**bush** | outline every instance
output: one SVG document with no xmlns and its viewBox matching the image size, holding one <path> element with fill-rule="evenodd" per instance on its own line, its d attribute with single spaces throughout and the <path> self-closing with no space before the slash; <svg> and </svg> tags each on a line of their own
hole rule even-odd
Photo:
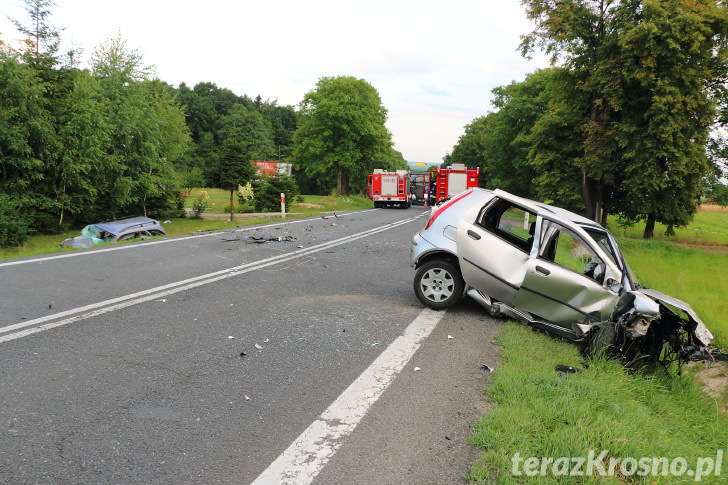
<svg viewBox="0 0 728 485">
<path fill-rule="evenodd" d="M 288 204 L 295 201 L 301 201 L 302 199 L 299 189 L 295 181 L 292 177 L 284 176 L 278 176 L 265 179 L 257 182 L 255 188 L 255 192 L 254 205 L 257 212 L 280 212 L 280 194 L 284 192 Z"/>
<path fill-rule="evenodd" d="M 8 195 L 0 194 L 0 246 L 5 248 L 16 247 L 24 243 L 33 231 L 31 228 L 29 220 L 23 216 L 16 204 L 12 203 Z"/>
<path fill-rule="evenodd" d="M 206 210 L 210 203 L 210 198 L 206 191 L 201 191 L 197 198 L 193 201 L 192 206 L 193 217 L 200 218 L 202 213 Z"/>
</svg>

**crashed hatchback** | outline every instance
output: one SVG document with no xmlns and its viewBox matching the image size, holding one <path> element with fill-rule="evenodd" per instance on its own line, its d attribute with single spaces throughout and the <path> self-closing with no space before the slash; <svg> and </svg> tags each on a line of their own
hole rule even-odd
<svg viewBox="0 0 728 485">
<path fill-rule="evenodd" d="M 158 236 L 165 236 L 166 232 L 158 221 L 147 217 L 143 217 L 139 216 L 116 220 L 106 221 L 85 226 L 82 230 L 80 236 L 66 239 L 58 246 L 63 247 L 88 248 L 95 245 L 116 242 L 134 240 L 136 239 L 141 240 Z"/>
<path fill-rule="evenodd" d="M 689 305 L 665 294 L 641 286 L 634 277 L 613 236 L 598 223 L 558 207 L 518 197 L 501 190 L 490 191 L 476 188 L 459 194 L 443 204 L 432 208 L 426 226 L 412 237 L 410 265 L 415 268 L 414 291 L 421 302 L 432 309 L 446 309 L 466 295 L 478 302 L 490 313 L 520 320 L 569 340 L 582 343 L 592 352 L 601 349 L 617 351 L 627 366 L 645 358 L 667 364 L 674 361 L 726 359 L 726 354 L 709 347 L 713 336 Z"/>
</svg>

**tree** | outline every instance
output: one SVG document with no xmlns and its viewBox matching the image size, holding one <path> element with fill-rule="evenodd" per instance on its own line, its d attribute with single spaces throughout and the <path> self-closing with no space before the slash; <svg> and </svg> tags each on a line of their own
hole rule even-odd
<svg viewBox="0 0 728 485">
<path fill-rule="evenodd" d="M 233 221 L 234 211 L 234 194 L 239 185 L 243 185 L 252 179 L 255 174 L 255 168 L 251 162 L 255 160 L 264 160 L 270 158 L 273 152 L 272 138 L 269 126 L 259 113 L 239 104 L 232 107 L 229 114 L 221 120 L 221 134 L 222 140 L 217 172 L 217 187 L 230 191 L 230 220 Z"/>
<path fill-rule="evenodd" d="M 614 127 L 614 137 L 620 149 L 622 164 L 620 184 L 616 188 L 619 212 L 630 218 L 646 220 L 644 238 L 651 238 L 657 221 L 670 226 L 687 224 L 697 210 L 702 192 L 703 180 L 711 171 L 706 156 L 709 131 L 716 114 L 716 103 L 708 86 L 726 77 L 725 40 L 728 29 L 728 17 L 725 7 L 709 1 L 695 2 L 670 0 L 661 2 L 651 1 L 625 3 L 622 15 L 629 20 L 629 28 L 625 28 L 619 40 L 621 73 L 620 89 L 612 92 L 610 102 L 620 106 L 620 120 Z"/>
<path fill-rule="evenodd" d="M 629 219 L 646 219 L 645 237 L 651 237 L 654 223 L 685 224 L 695 212 L 707 166 L 704 154 L 708 128 L 715 114 L 715 97 L 726 90 L 717 87 L 726 77 L 726 8 L 717 0 L 623 0 L 565 0 L 560 2 L 525 0 L 527 14 L 536 24 L 535 30 L 523 39 L 522 50 L 527 55 L 536 46 L 542 47 L 556 59 L 563 55 L 564 65 L 576 80 L 583 108 L 575 107 L 587 114 L 581 128 L 583 141 L 581 155 L 573 159 L 581 174 L 581 188 L 586 216 L 596 220 L 603 205 Z"/>
<path fill-rule="evenodd" d="M 295 148 L 293 154 L 294 162 L 309 176 L 335 186 L 338 194 L 348 194 L 351 177 L 365 177 L 367 173 L 381 165 L 391 153 L 391 134 L 385 126 L 387 113 L 376 90 L 364 80 L 342 76 L 337 78 L 325 77 L 320 79 L 315 90 L 306 94 L 301 104 L 301 118 L 294 136 Z"/>
<path fill-rule="evenodd" d="M 184 172 L 193 173 L 196 169 L 204 174 L 204 186 L 216 186 L 216 173 L 219 160 L 219 151 L 222 140 L 220 132 L 222 118 L 228 115 L 233 106 L 240 104 L 248 108 L 253 108 L 253 102 L 246 96 L 238 96 L 230 90 L 219 87 L 213 83 L 205 82 L 196 84 L 192 90 L 182 83 L 177 90 L 177 99 L 186 113 L 186 123 L 190 130 L 192 139 L 192 145 L 189 151 L 179 164 L 179 169 Z"/>
<path fill-rule="evenodd" d="M 602 144 L 609 143 L 604 139 L 610 121 L 608 108 L 603 101 L 603 82 L 601 76 L 604 66 L 609 64 L 618 33 L 617 0 L 567 0 L 556 2 L 545 0 L 524 0 L 528 17 L 536 24 L 536 28 L 525 37 L 521 45 L 522 53 L 527 56 L 538 46 L 543 47 L 555 63 L 563 55 L 566 68 L 583 72 L 584 82 L 580 85 L 588 97 L 588 120 L 583 126 L 584 135 L 583 156 L 577 161 L 582 174 L 581 187 L 585 216 L 595 220 L 599 219 L 599 211 L 603 201 L 603 190 L 606 174 L 611 168 L 609 160 L 599 156 L 603 151 Z"/>
<path fill-rule="evenodd" d="M 60 44 L 60 31 L 50 25 L 49 20 L 52 14 L 52 10 L 55 5 L 55 1 L 51 0 L 24 0 L 26 13 L 27 13 L 31 21 L 28 27 L 18 20 L 11 20 L 18 31 L 26 37 L 25 43 L 26 47 L 26 52 L 28 59 L 38 62 L 44 62 L 50 66 L 55 65 L 57 61 L 56 57 Z"/>
<path fill-rule="evenodd" d="M 151 77 L 153 69 L 142 65 L 142 57 L 138 51 L 129 49 L 121 36 L 117 35 L 98 47 L 92 56 L 94 76 L 98 78 L 103 96 L 104 127 L 109 135 L 108 142 L 104 149 L 104 156 L 99 159 L 97 166 L 102 176 L 95 180 L 95 187 L 102 196 L 96 202 L 94 216 L 116 217 L 131 212 L 146 213 L 149 207 L 164 212 L 173 208 L 181 182 L 176 176 L 173 164 L 183 156 L 189 141 L 189 135 L 181 108 L 176 102 L 171 87 Z"/>
<path fill-rule="evenodd" d="M 52 157 L 56 142 L 53 121 L 46 95 L 47 90 L 44 82 L 38 77 L 37 72 L 32 66 L 21 62 L 11 53 L 0 52 L 0 192 L 7 194 L 15 199 L 18 210 L 31 220 L 40 212 L 54 202 L 42 191 L 47 179 L 47 160 Z"/>
</svg>

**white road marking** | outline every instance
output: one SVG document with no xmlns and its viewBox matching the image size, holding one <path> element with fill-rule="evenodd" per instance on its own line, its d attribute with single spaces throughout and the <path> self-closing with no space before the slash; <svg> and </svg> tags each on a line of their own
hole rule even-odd
<svg viewBox="0 0 728 485">
<path fill-rule="evenodd" d="M 42 317 L 10 325 L 0 328 L 0 337 L 0 343 L 6 342 L 47 330 L 58 327 L 141 303 L 165 297 L 169 295 L 270 266 L 295 259 L 359 239 L 370 236 L 413 221 L 418 218 L 414 217 L 387 224 L 380 227 L 288 253 L 179 281 L 142 291 Z"/>
<path fill-rule="evenodd" d="M 283 484 L 291 484 L 302 485 L 311 483 L 342 444 L 344 438 L 352 433 L 358 424 L 371 407 L 381 396 L 397 375 L 405 366 L 446 313 L 424 309 L 399 337 L 334 401 L 324 413 L 314 422 L 254 481 L 252 485 Z"/>
</svg>

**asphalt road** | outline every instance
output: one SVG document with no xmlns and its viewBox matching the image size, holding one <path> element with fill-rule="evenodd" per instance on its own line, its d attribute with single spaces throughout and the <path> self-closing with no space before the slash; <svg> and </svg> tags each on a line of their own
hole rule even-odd
<svg viewBox="0 0 728 485">
<path fill-rule="evenodd" d="M 489 378 L 481 364 L 497 365 L 497 347 L 491 342 L 501 323 L 485 317 L 475 304 L 466 300 L 446 313 L 424 310 L 412 291 L 413 272 L 408 265 L 409 237 L 425 222 L 423 208 L 379 209 L 273 224 L 0 262 L 0 483 L 461 483 L 475 452 L 466 443 L 469 426 L 488 409 L 481 390 Z M 292 449 L 307 469 L 288 461 Z M 325 439 L 314 437 L 318 425 L 323 426 Z M 282 239 L 257 243 L 253 238 Z"/>
</svg>

